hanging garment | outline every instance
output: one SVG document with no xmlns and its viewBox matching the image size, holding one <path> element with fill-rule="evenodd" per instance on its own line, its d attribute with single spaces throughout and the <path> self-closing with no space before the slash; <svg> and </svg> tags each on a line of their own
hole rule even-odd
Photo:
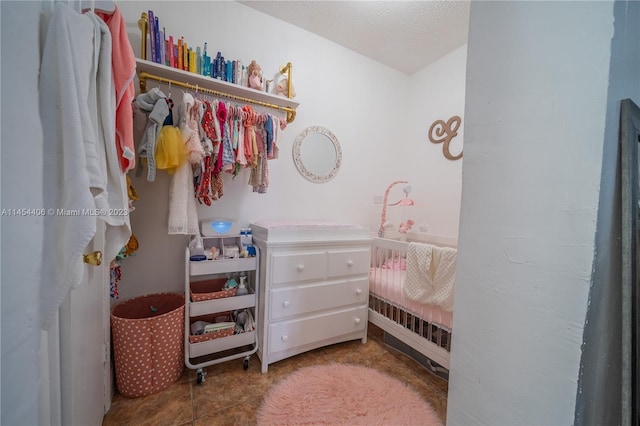
<svg viewBox="0 0 640 426">
<path fill-rule="evenodd" d="M 229 120 L 225 120 L 223 124 L 224 132 L 223 131 L 224 136 L 222 142 L 222 171 L 225 171 L 231 173 L 234 171 L 234 166 L 235 162 L 234 153 L 232 146 L 231 137 L 231 132 L 229 124 Z"/>
<path fill-rule="evenodd" d="M 156 171 L 155 157 L 157 140 L 163 123 L 169 112 L 164 93 L 157 88 L 153 88 L 145 93 L 141 93 L 136 99 L 136 104 L 138 108 L 148 114 L 147 121 L 147 126 L 140 142 L 138 150 L 138 155 L 147 162 L 147 180 L 151 182 L 155 181 Z M 136 175 L 140 177 L 143 167 L 142 162 L 139 162 Z"/>
<path fill-rule="evenodd" d="M 184 93 L 182 108 L 183 112 L 179 126 L 180 130 L 182 133 L 187 152 L 188 152 L 188 161 L 193 165 L 201 164 L 200 163 L 204 154 L 198 130 L 198 109 L 196 105 L 196 100 L 188 93 Z"/>
<path fill-rule="evenodd" d="M 85 13 L 95 26 L 95 55 L 94 68 L 90 81 L 95 88 L 96 96 L 89 99 L 89 107 L 99 148 L 101 171 L 99 178 L 100 184 L 105 186 L 105 191 L 95 197 L 98 218 L 105 222 L 105 244 L 103 255 L 107 260 L 114 259 L 120 250 L 130 238 L 131 230 L 129 215 L 124 213 L 128 210 L 128 195 L 125 175 L 121 170 L 115 140 L 115 128 L 113 124 L 115 120 L 115 93 L 112 75 L 111 60 L 111 35 L 107 26 L 101 18 L 90 12 Z"/>
<path fill-rule="evenodd" d="M 200 171 L 199 177 L 196 182 L 196 188 L 197 188 L 195 196 L 200 203 L 209 206 L 211 205 L 212 192 L 211 191 L 211 178 L 213 167 L 213 159 L 212 155 L 205 155 L 202 161 Z"/>
<path fill-rule="evenodd" d="M 266 121 L 264 124 L 266 147 L 266 152 L 268 160 L 273 158 L 273 123 L 271 115 L 267 115 Z"/>
<path fill-rule="evenodd" d="M 191 164 L 186 160 L 178 169 L 174 175 L 170 183 L 169 206 L 168 229 L 168 234 L 174 234 L 195 235 L 199 233 L 197 210 L 193 186 L 193 174 Z"/>
<path fill-rule="evenodd" d="M 248 104 L 242 108 L 244 119 L 243 123 L 244 131 L 244 154 L 247 163 L 247 167 L 254 167 L 257 163 L 257 158 L 255 158 L 256 152 L 254 152 L 255 136 L 255 132 L 253 127 L 255 120 L 255 114 L 252 108 Z"/>
<path fill-rule="evenodd" d="M 112 40 L 112 68 L 115 87 L 116 103 L 115 121 L 116 125 L 116 147 L 120 160 L 121 168 L 124 173 L 135 168 L 135 153 L 133 133 L 133 119 L 131 102 L 135 95 L 134 78 L 136 74 L 136 59 L 127 34 L 126 24 L 116 4 L 112 14 L 96 10 L 96 14 L 108 25 Z"/>
<path fill-rule="evenodd" d="M 238 120 L 238 138 L 236 150 L 236 164 L 242 167 L 247 167 L 247 160 L 245 154 L 244 144 L 245 132 L 245 128 L 243 124 L 243 120 Z M 238 168 L 236 166 L 236 171 Z"/>
<path fill-rule="evenodd" d="M 223 186 L 222 173 L 217 173 L 219 174 L 214 174 L 211 179 L 211 192 L 212 200 L 216 200 L 220 198 L 224 195 L 223 190 Z"/>
<path fill-rule="evenodd" d="M 253 188 L 253 192 L 262 193 L 266 193 L 268 185 L 268 172 L 267 157 L 260 153 L 257 163 L 255 167 L 251 169 L 249 183 Z"/>
<path fill-rule="evenodd" d="M 262 193 L 266 193 L 268 185 L 268 166 L 266 148 L 266 132 L 262 124 L 263 120 L 261 116 L 257 121 L 255 128 L 257 157 L 257 163 L 255 167 L 251 169 L 250 183 L 253 187 L 253 192 Z"/>
<path fill-rule="evenodd" d="M 234 114 L 230 117 L 230 121 L 232 130 L 232 135 L 231 139 L 232 143 L 232 148 L 235 152 L 236 151 L 238 147 L 239 127 L 239 119 L 235 113 L 234 111 Z"/>
<path fill-rule="evenodd" d="M 183 97 L 183 104 L 181 108 L 180 128 L 187 153 L 187 160 L 177 170 L 171 181 L 169 199 L 168 234 L 179 234 L 194 235 L 199 233 L 197 210 L 194 192 L 192 165 L 200 166 L 204 153 L 198 136 L 197 111 L 194 98 L 186 92 Z"/>
<path fill-rule="evenodd" d="M 211 155 L 213 152 L 213 141 L 216 137 L 215 132 L 215 128 L 213 122 L 214 119 L 211 105 L 209 101 L 201 102 L 199 109 L 199 130 L 202 144 L 205 155 Z"/>
<path fill-rule="evenodd" d="M 169 111 L 169 112 L 163 123 L 163 126 L 172 126 L 174 125 L 173 114 L 173 110 L 174 104 L 173 100 L 169 98 L 165 98 Z"/>
<path fill-rule="evenodd" d="M 95 97 L 96 93 L 89 93 L 91 71 L 94 64 L 94 26 L 89 18 L 78 13 L 63 3 L 56 3 L 47 27 L 39 76 L 40 112 L 43 129 L 43 187 L 45 208 L 69 211 L 88 211 L 96 207 L 92 190 L 98 193 L 104 188 L 92 188 L 90 183 L 95 175 L 100 172 L 96 133 L 92 127 L 87 100 Z M 67 216 L 59 214 L 49 214 L 44 217 L 43 247 L 56 247 L 43 253 L 42 276 L 40 306 L 44 329 L 48 327 L 59 307 L 71 289 L 81 283 L 84 271 L 83 254 L 96 232 L 96 217 L 92 215 Z"/>
<path fill-rule="evenodd" d="M 271 155 L 268 159 L 277 159 L 279 155 L 278 140 L 280 129 L 280 121 L 281 121 L 278 117 L 274 116 L 271 116 L 271 117 L 273 121 L 273 130 L 272 151 Z"/>
<path fill-rule="evenodd" d="M 171 126 L 163 126 L 158 137 L 156 151 L 155 160 L 157 169 L 161 170 L 165 170 L 170 174 L 174 174 L 177 169 L 187 160 L 187 151 L 180 131 L 177 127 Z"/>
<path fill-rule="evenodd" d="M 258 144 L 257 128 L 257 124 L 254 123 L 254 125 L 250 127 L 250 138 L 251 144 L 252 158 L 250 166 L 255 168 L 259 162 L 260 150 Z"/>
<path fill-rule="evenodd" d="M 228 140 L 228 130 L 225 126 L 226 121 L 227 117 L 227 110 L 226 105 L 222 102 L 218 102 L 216 109 L 216 113 L 215 118 L 218 123 L 220 131 L 220 144 L 219 144 L 215 163 L 213 171 L 214 175 L 217 175 L 223 168 L 223 160 L 225 149 L 225 140 Z"/>
</svg>

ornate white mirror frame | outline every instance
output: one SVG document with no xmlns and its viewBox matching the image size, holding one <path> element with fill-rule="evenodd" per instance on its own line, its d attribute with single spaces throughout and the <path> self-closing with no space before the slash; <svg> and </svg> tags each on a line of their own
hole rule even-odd
<svg viewBox="0 0 640 426">
<path fill-rule="evenodd" d="M 339 170 L 341 164 L 342 156 L 340 144 L 334 134 L 327 128 L 320 126 L 310 126 L 301 132 L 296 138 L 293 145 L 293 156 L 296 167 L 302 176 L 311 181 L 317 183 L 321 183 L 329 181 L 335 177 Z"/>
</svg>

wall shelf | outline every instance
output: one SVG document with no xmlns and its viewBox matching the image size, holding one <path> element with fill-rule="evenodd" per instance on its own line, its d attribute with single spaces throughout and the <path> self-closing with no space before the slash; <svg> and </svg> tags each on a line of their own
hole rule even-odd
<svg viewBox="0 0 640 426">
<path fill-rule="evenodd" d="M 141 92 L 146 92 L 146 80 L 153 80 L 221 97 L 242 102 L 254 104 L 286 112 L 287 116 L 287 122 L 292 122 L 295 118 L 297 108 L 299 104 L 291 99 L 261 91 L 205 76 L 174 68 L 142 59 L 136 59 L 139 82 Z"/>
</svg>

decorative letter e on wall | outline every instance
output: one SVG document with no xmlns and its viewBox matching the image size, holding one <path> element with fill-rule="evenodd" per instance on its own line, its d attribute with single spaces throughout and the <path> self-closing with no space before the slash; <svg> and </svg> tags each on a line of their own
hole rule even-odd
<svg viewBox="0 0 640 426">
<path fill-rule="evenodd" d="M 436 144 L 444 142 L 443 149 L 444 156 L 448 159 L 455 160 L 462 158 L 463 155 L 462 150 L 458 156 L 451 155 L 449 148 L 450 141 L 456 136 L 461 123 L 461 118 L 458 116 L 452 116 L 446 123 L 442 120 L 438 120 L 433 123 L 429 129 L 428 135 L 431 142 Z M 435 131 L 435 138 L 434 135 L 434 129 Z"/>
</svg>

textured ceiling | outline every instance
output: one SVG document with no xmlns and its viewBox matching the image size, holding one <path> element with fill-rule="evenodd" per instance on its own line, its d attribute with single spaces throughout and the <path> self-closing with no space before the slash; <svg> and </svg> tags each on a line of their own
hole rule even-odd
<svg viewBox="0 0 640 426">
<path fill-rule="evenodd" d="M 467 43 L 469 10 L 470 0 L 461 1 L 445 0 L 425 0 L 423 1 L 240 1 L 240 3 L 309 31 L 386 65 L 410 75 L 430 64 L 451 51 Z"/>
</svg>

